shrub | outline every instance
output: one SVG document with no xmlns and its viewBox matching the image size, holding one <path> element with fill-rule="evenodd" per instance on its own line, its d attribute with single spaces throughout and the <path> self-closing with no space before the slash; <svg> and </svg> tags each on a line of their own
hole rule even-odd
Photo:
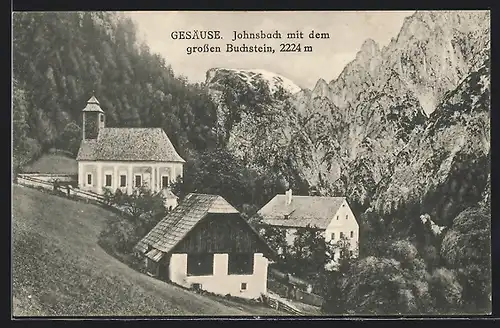
<svg viewBox="0 0 500 328">
<path fill-rule="evenodd" d="M 131 255 L 134 247 L 165 215 L 165 210 L 161 196 L 153 194 L 146 190 L 138 190 L 131 195 L 128 195 L 118 190 L 114 193 L 109 190 L 105 190 L 104 197 L 106 204 L 113 206 L 119 206 L 123 211 L 124 215 L 107 222 L 105 227 L 101 232 L 99 238 L 99 243 L 107 252 L 133 267 L 140 270 L 141 262 Z"/>
</svg>

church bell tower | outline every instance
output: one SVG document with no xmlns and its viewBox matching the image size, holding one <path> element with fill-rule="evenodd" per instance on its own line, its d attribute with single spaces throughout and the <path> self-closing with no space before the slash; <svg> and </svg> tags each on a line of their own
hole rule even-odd
<svg viewBox="0 0 500 328">
<path fill-rule="evenodd" d="M 83 118 L 82 130 L 83 136 L 83 140 L 95 139 L 99 136 L 99 131 L 105 127 L 105 117 L 104 112 L 101 108 L 99 102 L 94 95 L 87 101 L 86 107 L 82 110 Z"/>
</svg>

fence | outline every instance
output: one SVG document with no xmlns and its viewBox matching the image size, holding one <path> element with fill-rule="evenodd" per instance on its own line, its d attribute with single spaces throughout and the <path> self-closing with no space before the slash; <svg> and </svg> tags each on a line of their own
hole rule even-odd
<svg viewBox="0 0 500 328">
<path fill-rule="evenodd" d="M 299 310 L 278 297 L 275 296 L 268 292 L 267 297 L 267 303 L 270 307 L 278 310 L 282 310 L 286 312 L 298 315 L 303 315 L 304 313 Z"/>
<path fill-rule="evenodd" d="M 307 288 L 310 284 L 310 283 L 306 281 L 293 276 L 294 275 L 289 275 L 279 271 L 279 270 L 272 268 L 270 268 L 269 272 L 271 277 L 272 277 L 277 280 L 282 281 L 287 281 L 291 284 L 302 287 L 303 288 Z"/>
<path fill-rule="evenodd" d="M 69 185 L 69 192 L 66 186 L 62 186 L 56 190 L 60 196 L 65 195 L 69 198 L 90 201 L 95 204 L 103 206 L 112 211 L 119 214 L 129 216 L 130 212 L 126 206 L 120 206 L 115 204 L 111 204 L 107 202 L 104 196 L 91 192 L 72 187 Z M 40 188 L 54 192 L 54 180 L 50 182 L 25 174 L 20 174 L 16 176 L 16 178 L 18 184 L 29 187 L 33 187 L 37 189 L 41 189 Z"/>
<path fill-rule="evenodd" d="M 282 297 L 287 298 L 298 301 L 302 303 L 318 307 L 321 307 L 323 303 L 323 299 L 321 296 L 307 292 L 289 285 L 270 279 L 268 282 L 268 288 L 277 294 Z"/>
<path fill-rule="evenodd" d="M 31 178 L 51 183 L 57 180 L 61 182 L 76 182 L 77 180 L 77 175 L 69 174 L 49 174 L 31 173 L 27 174 L 25 173 L 21 173 L 23 174 L 18 174 L 18 177 L 25 178 Z"/>
<path fill-rule="evenodd" d="M 21 174 L 17 176 L 17 182 L 22 185 L 30 187 L 41 188 L 49 190 L 54 190 L 54 183 L 55 179 L 50 180 L 42 179 L 31 175 Z M 70 188 L 69 193 L 70 197 L 72 195 L 76 196 L 97 201 L 104 204 L 104 197 L 100 195 L 91 192 L 80 190 L 81 189 Z"/>
</svg>

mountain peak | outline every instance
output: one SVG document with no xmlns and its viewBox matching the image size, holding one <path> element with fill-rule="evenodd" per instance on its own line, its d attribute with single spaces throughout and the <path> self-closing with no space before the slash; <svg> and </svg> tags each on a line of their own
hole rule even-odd
<svg viewBox="0 0 500 328">
<path fill-rule="evenodd" d="M 330 92 L 330 88 L 328 84 L 324 79 L 320 78 L 317 82 L 312 92 L 312 98 L 321 97 L 319 98 L 328 97 Z"/>
<path fill-rule="evenodd" d="M 372 39 L 369 39 L 365 40 L 361 47 L 356 56 L 356 61 L 359 63 L 366 63 L 370 61 L 371 59 L 379 57 L 381 54 L 380 48 L 378 44 Z"/>
<path fill-rule="evenodd" d="M 235 76 L 236 77 L 247 83 L 248 86 L 253 87 L 256 81 L 259 80 L 266 82 L 271 92 L 275 92 L 280 87 L 291 94 L 295 94 L 303 89 L 300 87 L 291 80 L 279 74 L 262 69 L 246 69 L 224 68 L 210 68 L 206 74 L 206 84 L 215 83 L 219 77 L 229 75 Z"/>
<path fill-rule="evenodd" d="M 361 49 L 360 51 L 364 53 L 369 54 L 372 56 L 374 56 L 381 52 L 379 46 L 373 39 L 369 38 L 370 39 L 365 40 L 361 47 Z"/>
</svg>

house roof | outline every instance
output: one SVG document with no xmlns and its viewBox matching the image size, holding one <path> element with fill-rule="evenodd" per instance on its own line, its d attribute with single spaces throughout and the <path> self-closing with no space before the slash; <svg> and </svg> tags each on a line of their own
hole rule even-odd
<svg viewBox="0 0 500 328">
<path fill-rule="evenodd" d="M 262 217 L 261 223 L 267 225 L 293 227 L 298 227 L 315 226 L 320 229 L 326 229 L 339 209 L 342 204 L 346 199 L 345 197 L 330 197 L 308 196 L 292 196 L 291 204 L 287 204 L 287 195 L 277 195 L 256 213 Z"/>
<path fill-rule="evenodd" d="M 155 261 L 159 261 L 164 254 L 172 251 L 175 246 L 186 237 L 189 232 L 204 218 L 209 214 L 239 214 L 239 211 L 229 204 L 225 199 L 218 195 L 200 194 L 191 193 L 175 208 L 150 231 L 134 248 L 135 250 L 145 254 L 149 258 Z M 263 241 L 260 236 L 251 226 L 247 224 L 248 227 L 257 237 Z M 241 221 L 247 222 L 240 216 Z M 162 253 L 158 256 L 158 251 Z M 271 253 L 274 251 L 268 249 Z"/>
<path fill-rule="evenodd" d="M 81 111 L 86 112 L 99 112 L 103 113 L 105 112 L 101 109 L 99 101 L 94 97 L 96 96 L 92 96 L 87 102 L 87 103 L 86 107 Z"/>
<path fill-rule="evenodd" d="M 148 161 L 171 162 L 180 162 L 184 163 L 185 161 L 177 152 L 166 134 L 162 128 L 104 128 L 99 131 L 98 139 L 82 140 L 79 151 L 77 156 L 77 160 L 101 161 Z"/>
</svg>

